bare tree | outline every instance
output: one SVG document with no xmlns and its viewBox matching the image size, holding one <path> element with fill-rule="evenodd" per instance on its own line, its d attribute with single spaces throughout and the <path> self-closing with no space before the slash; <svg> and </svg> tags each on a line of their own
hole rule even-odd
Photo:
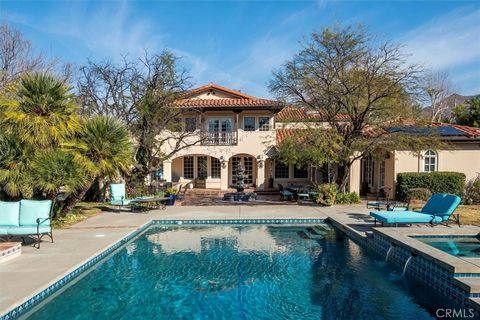
<svg viewBox="0 0 480 320">
<path fill-rule="evenodd" d="M 67 63 L 63 64 L 57 59 L 48 59 L 41 53 L 36 53 L 30 41 L 25 38 L 20 30 L 11 27 L 5 23 L 0 25 L 0 92 L 4 92 L 5 88 L 10 84 L 14 85 L 19 78 L 26 73 L 37 71 L 49 72 L 54 73 L 60 77 L 64 82 L 68 83 L 72 80 L 75 69 L 74 65 Z"/>
<path fill-rule="evenodd" d="M 89 61 L 87 65 L 80 68 L 80 76 L 78 80 L 78 90 L 82 105 L 82 112 L 89 115 L 94 114 L 112 115 L 120 119 L 128 125 L 135 139 L 136 145 L 136 165 L 131 178 L 141 182 L 147 174 L 158 169 L 164 160 L 171 157 L 181 150 L 200 142 L 196 133 L 183 131 L 182 115 L 186 112 L 196 112 L 195 110 L 176 107 L 175 103 L 191 86 L 186 70 L 179 68 L 177 59 L 171 52 L 165 51 L 160 54 L 150 55 L 146 52 L 142 58 L 129 61 L 125 55 L 120 63 L 116 63 L 109 61 L 99 62 Z"/>
<path fill-rule="evenodd" d="M 430 110 L 430 114 L 429 117 L 431 122 L 438 122 L 443 120 L 447 115 L 448 108 L 448 104 L 446 100 L 447 97 L 452 94 L 452 86 L 447 72 L 441 71 L 443 72 L 431 72 L 427 73 L 423 81 L 423 85 L 422 86 L 428 102 Z"/>
<path fill-rule="evenodd" d="M 15 29 L 6 24 L 2 24 L 0 27 L 0 89 L 5 87 L 9 83 L 11 83 L 17 80 L 19 76 L 27 72 L 45 69 L 48 65 L 43 55 L 41 54 L 35 54 L 30 41 L 26 40 L 18 29 Z"/>
</svg>

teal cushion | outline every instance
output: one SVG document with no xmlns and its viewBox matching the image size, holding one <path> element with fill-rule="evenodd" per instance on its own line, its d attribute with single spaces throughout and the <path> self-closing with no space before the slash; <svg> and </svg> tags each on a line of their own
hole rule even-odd
<svg viewBox="0 0 480 320">
<path fill-rule="evenodd" d="M 121 200 L 123 197 L 124 199 L 126 194 L 125 191 L 125 184 L 111 184 L 110 187 L 110 195 L 112 200 Z"/>
<path fill-rule="evenodd" d="M 37 234 L 37 227 L 33 226 L 21 226 L 17 227 L 11 227 L 7 229 L 8 235 L 32 235 Z M 39 231 L 39 233 L 47 233 L 51 232 L 51 227 L 49 226 L 40 226 Z"/>
<path fill-rule="evenodd" d="M 441 216 L 442 216 L 443 220 L 445 221 L 449 219 L 449 218 L 456 209 L 460 203 L 461 202 L 461 198 L 455 195 L 446 194 L 443 198 L 439 206 L 439 211 L 435 214 Z"/>
<path fill-rule="evenodd" d="M 374 211 L 370 213 L 370 217 L 371 216 L 382 222 L 390 224 L 405 223 L 429 223 L 433 220 L 434 223 L 438 223 L 442 222 L 442 217 L 435 217 L 431 215 L 418 212 L 408 211 L 399 211 L 395 212 L 389 211 Z"/>
<path fill-rule="evenodd" d="M 15 202 L 8 202 L 0 201 L 0 225 L 5 226 L 19 226 L 19 219 L 20 203 L 19 201 Z"/>
<path fill-rule="evenodd" d="M 38 218 L 42 219 L 49 218 L 52 202 L 51 200 L 20 200 L 20 226 L 36 226 L 37 224 L 36 220 Z M 47 220 L 41 224 L 44 225 L 50 225 L 50 220 Z"/>
<path fill-rule="evenodd" d="M 437 194 L 432 195 L 424 206 L 421 211 L 422 213 L 433 214 L 440 212 L 439 211 L 439 207 L 445 195 L 437 193 Z"/>
<path fill-rule="evenodd" d="M 8 230 L 10 227 L 11 226 L 6 226 L 0 225 L 0 236 L 7 235 L 8 235 Z"/>
</svg>

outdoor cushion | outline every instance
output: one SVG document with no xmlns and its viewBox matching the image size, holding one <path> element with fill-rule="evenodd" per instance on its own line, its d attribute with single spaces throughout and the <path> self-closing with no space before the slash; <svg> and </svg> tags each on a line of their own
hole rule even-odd
<svg viewBox="0 0 480 320">
<path fill-rule="evenodd" d="M 51 200 L 20 200 L 20 226 L 37 226 L 37 221 L 36 223 L 37 218 L 45 219 L 50 217 L 50 213 L 52 202 Z M 42 225 L 50 225 L 50 220 L 45 220 L 47 221 L 42 222 Z"/>
<path fill-rule="evenodd" d="M 18 201 L 14 202 L 10 202 L 0 201 L 0 225 L 5 226 L 18 226 L 19 224 L 19 218 L 20 202 Z"/>
<path fill-rule="evenodd" d="M 110 187 L 110 191 L 112 200 L 122 200 L 122 198 L 125 198 L 125 184 L 111 184 Z"/>
<path fill-rule="evenodd" d="M 423 207 L 421 211 L 423 213 L 431 214 L 435 214 L 439 212 L 439 208 L 444 197 L 444 194 L 438 194 L 438 193 L 432 195 L 427 202 Z"/>
<path fill-rule="evenodd" d="M 428 223 L 432 222 L 437 223 L 443 222 L 441 217 L 435 217 L 432 215 L 419 212 L 409 211 L 400 211 L 396 212 L 386 211 L 372 211 L 369 215 L 382 222 L 390 224 L 403 223 Z"/>
<path fill-rule="evenodd" d="M 9 235 L 32 235 L 37 234 L 37 227 L 35 226 L 23 226 L 25 227 L 19 226 L 21 227 L 11 227 L 7 229 L 8 236 Z M 40 226 L 39 229 L 39 233 L 47 233 L 51 231 L 51 230 L 50 226 Z"/>
<path fill-rule="evenodd" d="M 8 235 L 8 232 L 7 232 L 10 227 L 11 226 L 6 226 L 0 225 L 0 236 L 7 235 Z"/>
<path fill-rule="evenodd" d="M 447 221 L 452 214 L 461 202 L 461 198 L 455 195 L 446 194 L 441 201 L 437 208 L 438 212 L 435 212 L 435 215 L 443 217 L 443 221 Z"/>
</svg>

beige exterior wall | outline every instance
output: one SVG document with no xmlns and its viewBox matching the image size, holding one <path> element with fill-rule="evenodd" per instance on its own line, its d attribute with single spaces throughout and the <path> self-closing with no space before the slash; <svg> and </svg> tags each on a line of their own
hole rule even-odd
<svg viewBox="0 0 480 320">
<path fill-rule="evenodd" d="M 205 156 L 214 157 L 220 159 L 226 163 L 227 168 L 222 168 L 222 175 L 221 179 L 214 179 L 209 176 L 206 180 L 207 188 L 223 189 L 227 189 L 231 182 L 231 170 L 230 159 L 234 156 L 243 155 L 247 155 L 254 158 L 254 182 L 259 189 L 263 189 L 269 176 L 266 174 L 265 161 L 268 157 L 267 152 L 270 148 L 276 144 L 276 134 L 274 128 L 274 122 L 273 113 L 269 111 L 244 111 L 237 114 L 232 111 L 208 111 L 201 114 L 197 114 L 198 129 L 194 135 L 185 139 L 185 143 L 189 144 L 200 140 L 200 132 L 208 130 L 208 118 L 228 118 L 232 119 L 232 130 L 237 133 L 237 144 L 224 146 L 206 146 L 198 144 L 181 150 L 175 154 L 175 158 L 171 162 L 171 179 L 180 183 L 188 183 L 192 181 L 183 177 L 183 156 Z M 256 117 L 256 125 L 257 127 L 255 131 L 243 131 L 244 117 Z M 258 117 L 270 117 L 269 131 L 260 131 L 258 127 Z M 173 146 L 165 145 L 163 150 L 166 154 L 173 150 Z M 210 167 L 210 160 L 208 160 L 208 167 Z M 193 165 L 196 166 L 196 160 Z M 185 115 L 188 117 L 193 115 Z"/>
</svg>

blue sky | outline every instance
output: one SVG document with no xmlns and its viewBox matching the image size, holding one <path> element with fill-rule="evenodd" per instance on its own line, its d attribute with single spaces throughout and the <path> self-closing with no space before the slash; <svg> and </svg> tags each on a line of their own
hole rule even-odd
<svg viewBox="0 0 480 320">
<path fill-rule="evenodd" d="M 100 60 L 119 59 L 123 53 L 133 57 L 141 55 L 145 49 L 152 53 L 167 48 L 182 58 L 181 62 L 189 70 L 195 85 L 201 85 L 212 82 L 263 97 L 271 97 L 266 85 L 271 76 L 271 71 L 293 55 L 299 49 L 299 41 L 313 31 L 340 23 L 344 25 L 361 23 L 381 38 L 389 39 L 405 45 L 404 50 L 411 55 L 410 60 L 436 70 L 448 71 L 456 91 L 462 94 L 480 94 L 480 5 L 478 1 L 296 1 L 54 1 L 10 1 L 0 0 L 0 15 L 1 19 L 21 29 L 25 36 L 31 40 L 35 47 L 51 56 L 80 65 L 90 58 Z"/>
</svg>

